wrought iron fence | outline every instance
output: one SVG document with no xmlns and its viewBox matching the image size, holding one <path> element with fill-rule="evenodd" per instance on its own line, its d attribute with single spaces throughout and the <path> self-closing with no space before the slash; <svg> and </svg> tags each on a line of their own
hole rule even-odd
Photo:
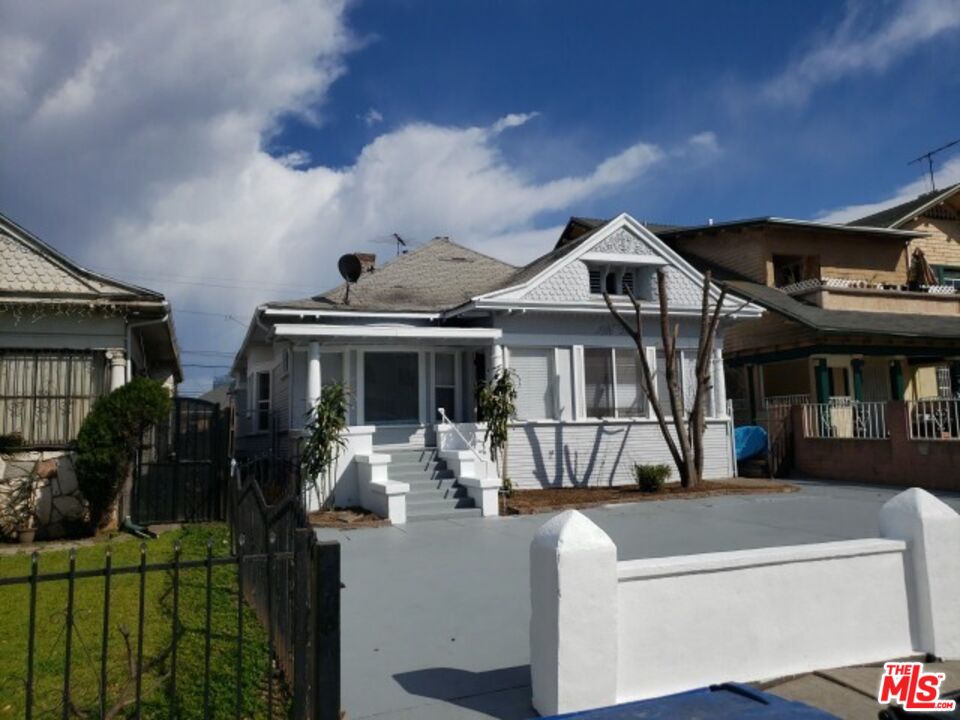
<svg viewBox="0 0 960 720">
<path fill-rule="evenodd" d="M 806 394 L 790 394 L 786 395 L 770 396 L 764 398 L 763 403 L 764 408 L 789 406 L 805 404 L 809 402 L 809 396 Z"/>
<path fill-rule="evenodd" d="M 944 398 L 913 401 L 907 403 L 908 432 L 910 440 L 924 440 L 928 441 L 939 440 L 960 440 L 960 399 L 948 399 Z"/>
<path fill-rule="evenodd" d="M 880 440 L 889 438 L 889 431 L 886 418 L 886 402 L 870 402 L 836 398 L 828 403 L 807 403 L 802 406 L 804 436 L 808 438 L 825 439 L 837 439 L 844 438 L 853 439 Z"/>
</svg>

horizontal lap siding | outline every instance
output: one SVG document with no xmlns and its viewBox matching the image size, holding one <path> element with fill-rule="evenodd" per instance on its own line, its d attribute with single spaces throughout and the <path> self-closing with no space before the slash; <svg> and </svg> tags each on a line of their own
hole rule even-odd
<svg viewBox="0 0 960 720">
<path fill-rule="evenodd" d="M 672 463 L 669 451 L 655 422 L 628 424 L 587 424 L 517 425 L 510 429 L 508 455 L 508 473 L 515 486 L 531 488 L 559 485 L 571 486 L 577 484 L 604 485 L 633 483 L 632 469 L 634 464 Z M 726 423 L 709 423 L 704 439 L 706 453 L 704 476 L 709 479 L 730 477 L 730 449 Z M 674 470 L 673 479 L 678 479 Z"/>
</svg>

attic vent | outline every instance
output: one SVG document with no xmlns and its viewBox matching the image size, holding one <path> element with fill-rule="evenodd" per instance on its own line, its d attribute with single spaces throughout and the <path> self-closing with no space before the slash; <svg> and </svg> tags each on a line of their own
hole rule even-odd
<svg viewBox="0 0 960 720">
<path fill-rule="evenodd" d="M 624 295 L 630 294 L 634 294 L 634 275 L 632 271 L 628 271 L 623 274 L 622 279 L 622 289 Z"/>
<path fill-rule="evenodd" d="M 598 268 L 591 268 L 589 271 L 589 276 L 590 294 L 602 294 L 602 271 Z"/>
</svg>

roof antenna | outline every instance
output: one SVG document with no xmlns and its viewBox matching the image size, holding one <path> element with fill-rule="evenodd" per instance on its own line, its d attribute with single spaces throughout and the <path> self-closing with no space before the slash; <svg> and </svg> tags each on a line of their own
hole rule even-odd
<svg viewBox="0 0 960 720">
<path fill-rule="evenodd" d="M 402 254 L 406 254 L 407 243 L 401 237 L 398 233 L 393 233 L 392 236 L 395 240 L 397 244 L 397 256 L 400 256 Z M 402 246 L 403 250 L 400 250 Z"/>
<path fill-rule="evenodd" d="M 931 184 L 931 192 L 936 190 L 933 168 L 933 156 L 938 153 L 960 143 L 960 139 L 957 139 L 930 151 L 908 162 L 908 166 L 926 160 L 928 165 L 928 171 Z"/>
</svg>

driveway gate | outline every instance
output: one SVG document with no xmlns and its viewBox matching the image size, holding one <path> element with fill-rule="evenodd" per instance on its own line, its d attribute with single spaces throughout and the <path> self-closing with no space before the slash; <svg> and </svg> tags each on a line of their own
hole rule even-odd
<svg viewBox="0 0 960 720">
<path fill-rule="evenodd" d="M 173 399 L 173 407 L 166 422 L 158 425 L 145 435 L 139 456 L 134 480 L 131 515 L 135 523 L 144 525 L 152 523 L 217 521 L 225 519 L 225 491 L 229 468 L 229 410 L 221 409 L 217 404 L 198 399 L 179 397 Z"/>
</svg>

